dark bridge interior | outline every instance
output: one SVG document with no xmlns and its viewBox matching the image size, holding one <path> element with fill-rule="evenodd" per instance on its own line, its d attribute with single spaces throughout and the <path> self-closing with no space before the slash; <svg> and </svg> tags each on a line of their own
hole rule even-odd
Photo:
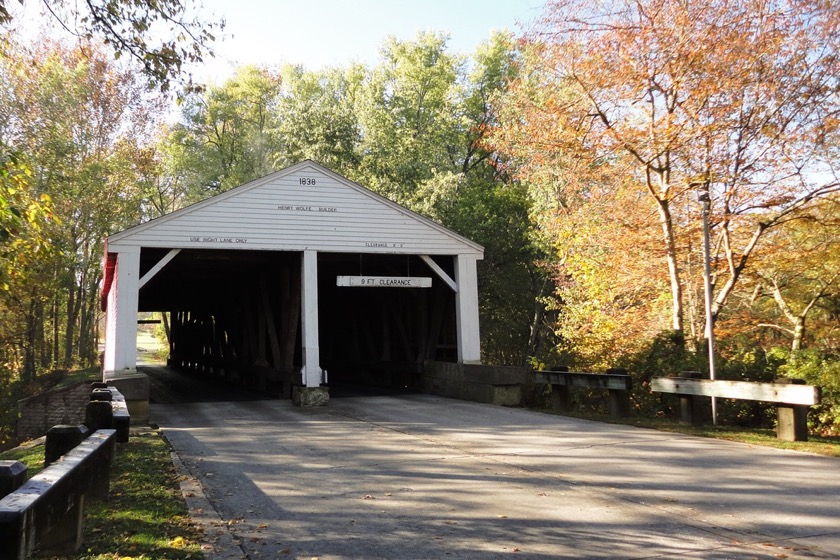
<svg viewBox="0 0 840 560">
<path fill-rule="evenodd" d="M 275 395 L 289 397 L 291 386 L 300 383 L 301 351 L 301 252 L 229 250 L 183 250 L 139 291 L 139 311 L 169 312 L 170 345 L 169 366 L 253 388 Z M 321 368 L 328 371 L 330 385 L 361 384 L 383 387 L 415 388 L 425 360 L 457 361 L 454 293 L 419 257 L 411 255 L 386 255 L 319 253 L 318 258 L 319 336 Z M 336 287 L 336 276 L 432 277 L 432 288 Z M 141 249 L 141 277 L 168 253 L 168 249 Z M 452 257 L 436 257 L 435 262 L 450 275 L 454 275 Z"/>
</svg>

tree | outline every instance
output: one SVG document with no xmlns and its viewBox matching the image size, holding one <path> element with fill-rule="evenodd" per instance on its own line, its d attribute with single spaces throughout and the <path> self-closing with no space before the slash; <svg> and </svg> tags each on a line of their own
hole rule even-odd
<svg viewBox="0 0 840 560">
<path fill-rule="evenodd" d="M 25 274 L 25 269 L 31 258 L 41 251 L 46 251 L 49 243 L 44 230 L 52 219 L 52 202 L 50 196 L 45 193 L 38 195 L 30 191 L 28 179 L 32 172 L 21 155 L 7 149 L 0 149 L 0 263 L 0 289 L 9 293 L 11 280 Z"/>
<path fill-rule="evenodd" d="M 371 188 L 400 203 L 411 206 L 420 184 L 433 179 L 436 173 L 449 170 L 460 156 L 458 137 L 458 81 L 463 63 L 461 58 L 446 51 L 446 35 L 420 32 L 414 41 L 401 42 L 389 37 L 381 51 L 382 62 L 373 70 L 359 101 L 358 110 L 362 132 L 359 150 L 362 155 L 360 177 Z"/>
<path fill-rule="evenodd" d="M 765 319 L 757 325 L 785 332 L 791 339 L 790 347 L 792 356 L 804 348 L 806 336 L 806 320 L 820 313 L 820 304 L 840 295 L 840 217 L 838 199 L 825 201 L 810 212 L 802 214 L 771 232 L 768 236 L 775 249 L 773 257 L 758 258 L 754 268 L 757 285 L 754 300 L 763 296 L 772 300 L 781 315 L 778 321 Z"/>
<path fill-rule="evenodd" d="M 838 76 L 835 69 L 840 5 L 818 1 L 679 2 L 672 0 L 611 0 L 595 3 L 573 0 L 550 1 L 544 16 L 525 36 L 523 49 L 532 62 L 506 99 L 511 118 L 504 122 L 498 145 L 520 164 L 521 177 L 552 186 L 561 205 L 587 204 L 590 188 L 607 174 L 631 179 L 657 217 L 666 277 L 670 286 L 672 330 L 684 332 L 686 269 L 697 218 L 695 192 L 706 191 L 712 195 L 717 253 L 713 318 L 720 313 L 766 232 L 819 198 L 840 189 L 840 184 L 829 171 L 836 163 L 827 148 L 838 131 Z M 534 83 L 545 86 L 534 95 Z M 615 205 L 616 214 L 628 209 Z"/>
<path fill-rule="evenodd" d="M 42 0 L 44 9 L 62 29 L 86 43 L 96 38 L 108 45 L 113 51 L 115 59 L 125 55 L 139 64 L 151 87 L 166 91 L 172 82 L 181 82 L 189 92 L 195 88 L 190 75 L 182 79 L 183 67 L 188 64 L 200 62 L 207 56 L 213 56 L 211 46 L 215 38 L 214 34 L 224 29 L 224 21 L 216 22 L 203 21 L 190 12 L 188 1 L 180 0 L 158 0 L 154 2 L 146 2 L 135 0 L 87 0 L 83 2 L 73 2 L 69 0 Z M 0 0 L 0 26 L 9 26 L 15 17 L 9 0 Z"/>
<path fill-rule="evenodd" d="M 190 94 L 183 103 L 181 122 L 171 128 L 164 149 L 170 154 L 182 159 L 177 168 L 191 172 L 187 180 L 192 191 L 192 201 L 205 198 L 267 174 L 274 170 L 273 160 L 277 151 L 277 142 L 273 135 L 276 125 L 276 107 L 282 81 L 279 73 L 270 69 L 251 66 L 237 68 L 236 73 L 222 85 L 209 87 L 206 91 Z"/>
<path fill-rule="evenodd" d="M 275 131 L 277 138 L 277 145 L 273 160 L 276 167 L 283 167 L 308 158 L 349 177 L 353 177 L 360 162 L 358 148 L 361 137 L 361 128 L 355 108 L 367 73 L 363 66 L 351 65 L 345 69 L 330 68 L 319 71 L 308 71 L 299 66 L 286 65 L 282 69 L 282 90 L 277 101 Z"/>
<path fill-rule="evenodd" d="M 27 281 L 15 286 L 15 300 L 6 304 L 16 310 L 26 328 L 24 373 L 31 377 L 36 369 L 57 365 L 69 367 L 77 363 L 93 363 L 96 358 L 98 285 L 101 278 L 102 241 L 108 233 L 139 221 L 139 198 L 126 155 L 136 151 L 157 117 L 160 106 L 147 96 L 145 85 L 132 72 L 118 67 L 94 44 L 71 48 L 44 39 L 36 50 L 19 47 L 0 60 L 2 72 L 15 78 L 4 87 L 3 96 L 7 102 L 0 111 L 4 125 L 0 141 L 27 155 L 32 172 L 26 181 L 34 195 L 49 195 L 53 211 L 58 219 L 43 227 L 53 249 L 46 258 L 34 259 L 28 266 Z"/>
<path fill-rule="evenodd" d="M 165 0 L 151 4 L 129 0 L 106 0 L 43 2 L 43 8 L 65 30 L 78 39 L 75 51 L 40 37 L 38 46 L 28 50 L 14 40 L 15 4 L 0 0 L 0 26 L 6 31 L 0 39 L 0 211 L 0 259 L 3 265 L 0 280 L 10 296 L 0 295 L 0 314 L 5 328 L 0 329 L 0 358 L 3 368 L 31 381 L 40 370 L 60 364 L 92 363 L 96 358 L 98 284 L 101 277 L 100 263 L 103 235 L 136 220 L 139 204 L 125 155 L 138 153 L 146 128 L 159 108 L 144 92 L 134 73 L 122 72 L 108 62 L 95 39 L 109 45 L 115 59 L 125 54 L 142 68 L 148 87 L 165 91 L 178 81 L 188 92 L 196 89 L 189 78 L 181 80 L 182 67 L 209 54 L 214 32 L 224 24 L 205 23 L 191 16 L 182 0 Z"/>
</svg>

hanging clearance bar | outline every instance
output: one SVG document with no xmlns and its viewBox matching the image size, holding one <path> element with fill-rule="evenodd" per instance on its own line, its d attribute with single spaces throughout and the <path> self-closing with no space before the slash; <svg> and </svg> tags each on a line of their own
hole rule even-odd
<svg viewBox="0 0 840 560">
<path fill-rule="evenodd" d="M 340 287 L 377 287 L 406 288 L 430 288 L 432 285 L 432 278 L 428 277 L 393 277 L 371 276 L 337 276 L 336 285 Z"/>
</svg>

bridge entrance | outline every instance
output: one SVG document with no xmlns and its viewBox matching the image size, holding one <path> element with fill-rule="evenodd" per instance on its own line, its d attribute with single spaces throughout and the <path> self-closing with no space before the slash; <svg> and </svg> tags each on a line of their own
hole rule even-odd
<svg viewBox="0 0 840 560">
<path fill-rule="evenodd" d="M 106 317 L 106 338 L 103 371 L 107 381 L 136 373 L 136 325 L 138 311 L 168 312 L 170 327 L 170 366 L 257 387 L 272 393 L 319 405 L 328 399 L 330 381 L 350 381 L 411 388 L 426 359 L 474 364 L 480 360 L 476 268 L 482 247 L 314 163 L 307 161 L 158 219 L 108 237 L 102 299 Z"/>
</svg>

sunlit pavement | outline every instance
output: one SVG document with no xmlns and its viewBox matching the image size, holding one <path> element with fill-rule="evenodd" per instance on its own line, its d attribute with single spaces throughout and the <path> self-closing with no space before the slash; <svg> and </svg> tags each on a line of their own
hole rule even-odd
<svg viewBox="0 0 840 560">
<path fill-rule="evenodd" d="M 287 558 L 620 558 L 840 558 L 840 459 L 830 458 L 588 421 L 422 395 L 335 397 L 326 408 L 301 409 L 279 400 L 154 404 L 152 414 L 188 470 L 197 478 L 221 521 L 207 531 L 208 557 Z"/>
</svg>

